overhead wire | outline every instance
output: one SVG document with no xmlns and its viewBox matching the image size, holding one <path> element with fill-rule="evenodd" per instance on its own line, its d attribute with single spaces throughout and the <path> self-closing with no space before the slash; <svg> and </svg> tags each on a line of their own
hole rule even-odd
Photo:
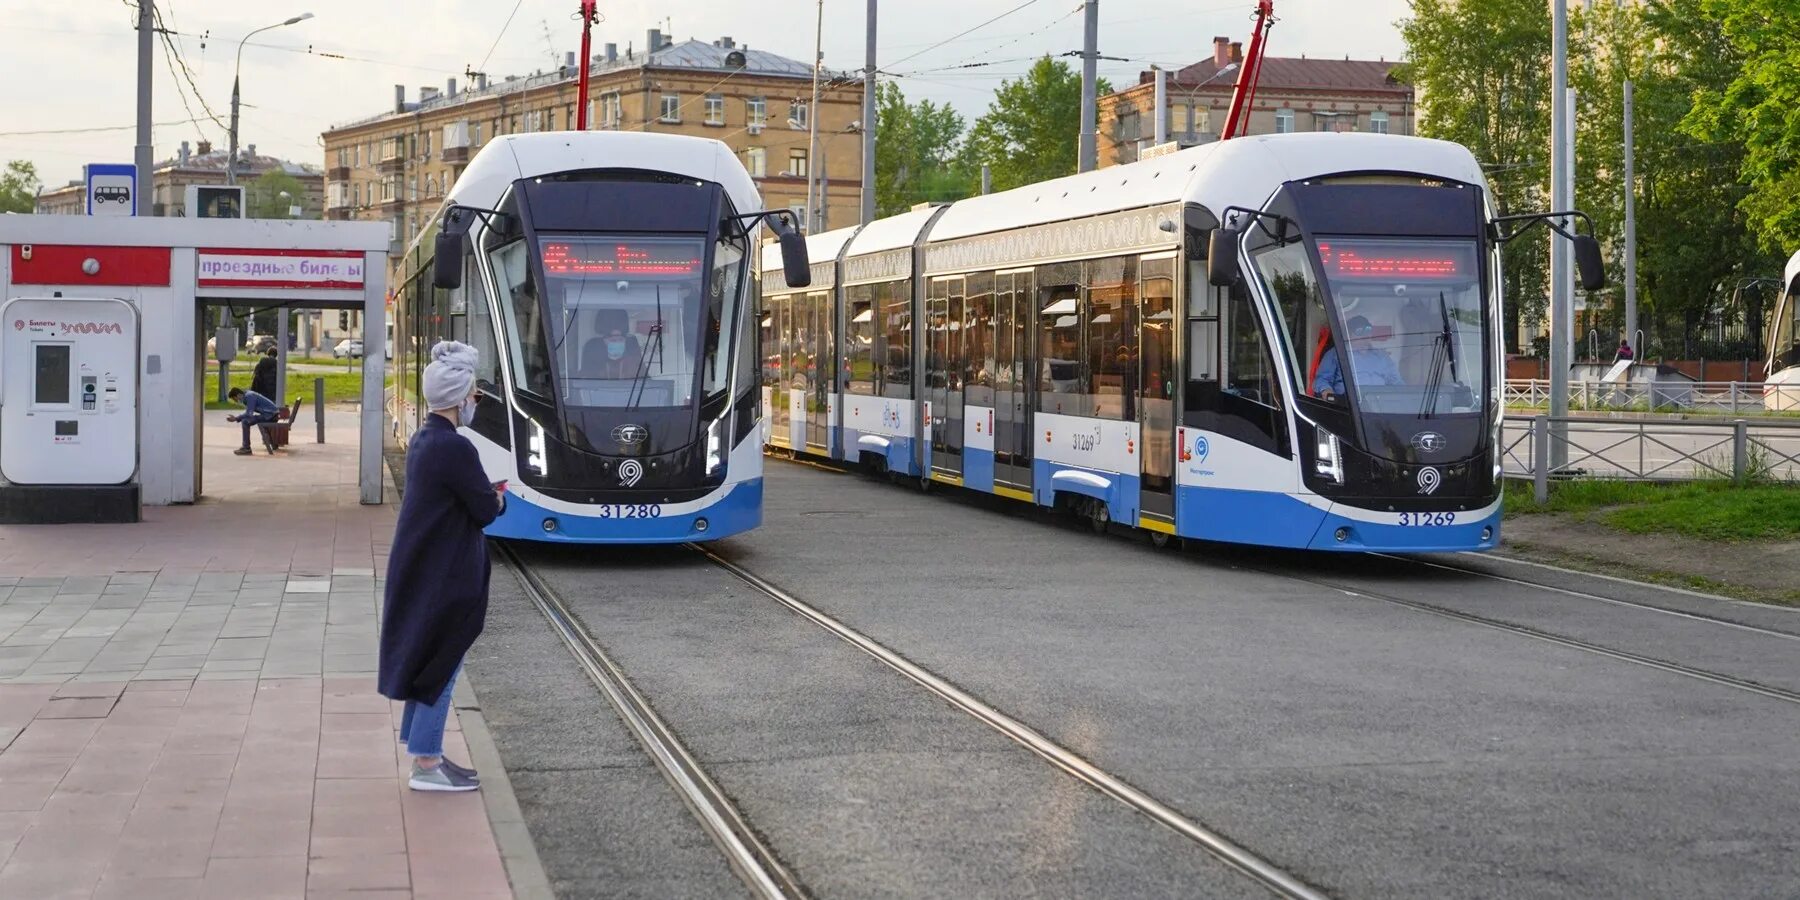
<svg viewBox="0 0 1800 900">
<path fill-rule="evenodd" d="M 485 67 L 523 3 L 523 0 L 518 0 L 500 29 L 496 34 L 494 41 L 478 65 L 474 67 L 474 71 L 484 71 Z"/>
<path fill-rule="evenodd" d="M 919 51 L 888 63 L 889 66 L 896 66 L 901 63 L 909 61 L 950 43 L 1041 1 L 1042 0 L 1026 0 L 1026 1 L 978 24 L 941 41 L 934 43 Z"/>
</svg>

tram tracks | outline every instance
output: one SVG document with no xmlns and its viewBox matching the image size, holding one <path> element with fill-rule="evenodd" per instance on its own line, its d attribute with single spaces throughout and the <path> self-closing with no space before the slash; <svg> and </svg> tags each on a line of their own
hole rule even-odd
<svg viewBox="0 0 1800 900">
<path fill-rule="evenodd" d="M 623 671 L 586 630 L 555 591 L 507 545 L 497 542 L 498 551 L 525 593 L 623 720 L 624 724 L 684 802 L 702 828 L 720 848 L 734 872 L 756 896 L 765 900 L 795 900 L 809 896 L 800 883 L 778 858 L 640 692 L 630 683 Z"/>
</svg>

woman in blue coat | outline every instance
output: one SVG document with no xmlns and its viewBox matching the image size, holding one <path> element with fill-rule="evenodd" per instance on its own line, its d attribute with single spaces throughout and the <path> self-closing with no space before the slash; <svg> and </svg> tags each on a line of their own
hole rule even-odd
<svg viewBox="0 0 1800 900">
<path fill-rule="evenodd" d="M 414 760 L 408 786 L 419 791 L 471 791 L 480 787 L 474 771 L 444 759 L 442 743 L 455 681 L 464 656 L 482 630 L 487 605 L 490 569 L 483 529 L 499 515 L 504 505 L 504 486 L 489 483 L 475 446 L 456 429 L 473 418 L 477 396 L 474 371 L 478 358 L 475 348 L 454 341 L 435 344 L 422 378 L 423 398 L 432 412 L 411 440 L 407 455 L 405 489 L 388 563 L 381 634 L 378 690 L 386 697 L 406 702 L 399 733 Z"/>
</svg>

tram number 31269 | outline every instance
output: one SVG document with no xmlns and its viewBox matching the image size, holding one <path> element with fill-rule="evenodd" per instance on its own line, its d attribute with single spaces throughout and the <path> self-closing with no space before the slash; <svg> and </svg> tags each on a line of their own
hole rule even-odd
<svg viewBox="0 0 1800 900">
<path fill-rule="evenodd" d="M 659 518 L 662 513 L 661 504 L 600 504 L 595 507 L 597 517 L 604 519 L 648 519 Z"/>
<path fill-rule="evenodd" d="M 1405 527 L 1424 527 L 1453 525 L 1455 521 L 1455 512 L 1423 512 L 1411 513 L 1403 512 L 1399 514 L 1399 525 Z"/>
</svg>

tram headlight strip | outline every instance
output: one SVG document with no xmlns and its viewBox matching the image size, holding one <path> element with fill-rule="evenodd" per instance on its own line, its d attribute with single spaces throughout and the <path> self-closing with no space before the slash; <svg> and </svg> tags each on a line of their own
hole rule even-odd
<svg viewBox="0 0 1800 900">
<path fill-rule="evenodd" d="M 540 477 L 547 475 L 547 451 L 544 428 L 534 420 L 528 419 L 530 427 L 530 433 L 528 437 L 526 463 Z"/>
<path fill-rule="evenodd" d="M 710 423 L 707 429 L 706 475 L 710 477 L 718 473 L 724 464 L 723 439 L 723 432 L 725 425 L 725 417 L 721 416 Z"/>
<path fill-rule="evenodd" d="M 1340 442 L 1337 436 L 1322 427 L 1315 425 L 1315 470 L 1317 474 L 1329 477 L 1337 484 L 1344 484 L 1344 475 Z"/>
</svg>

